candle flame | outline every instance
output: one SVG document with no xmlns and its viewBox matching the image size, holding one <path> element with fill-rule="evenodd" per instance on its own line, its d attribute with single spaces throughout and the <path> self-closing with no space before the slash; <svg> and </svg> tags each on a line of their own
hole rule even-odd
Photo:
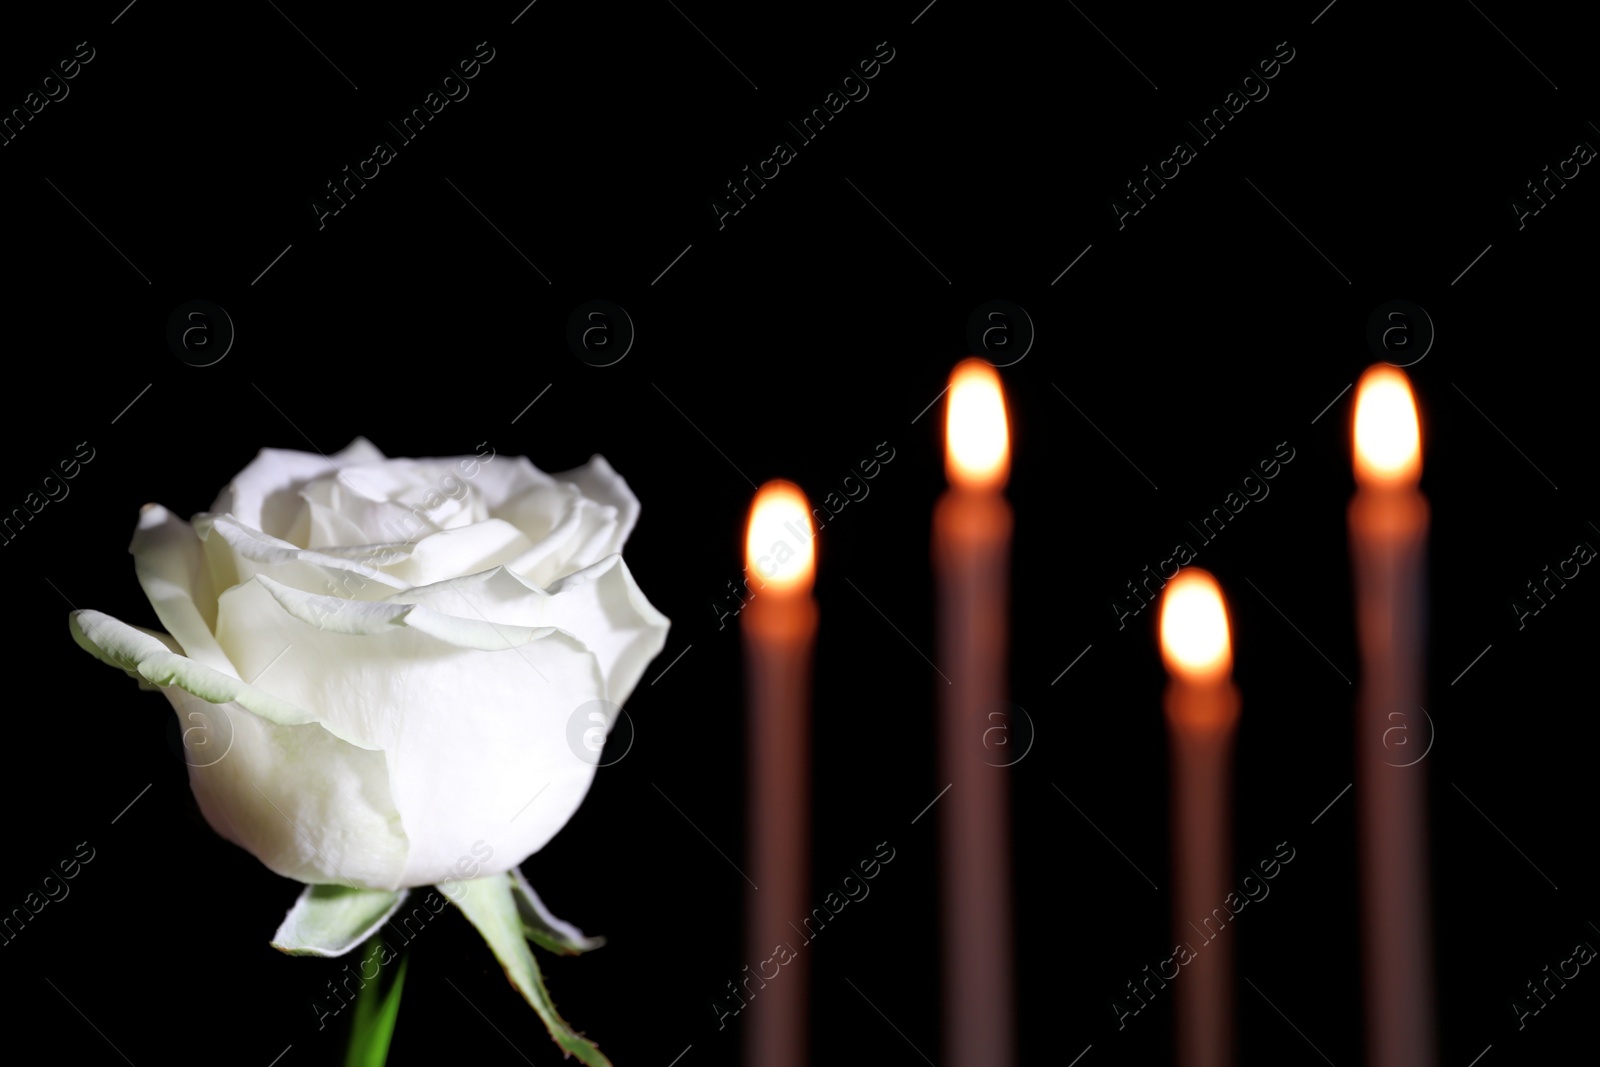
<svg viewBox="0 0 1600 1067">
<path fill-rule="evenodd" d="M 1380 363 L 1371 367 L 1363 374 L 1357 389 L 1354 423 L 1355 472 L 1359 483 L 1381 486 L 1413 486 L 1420 477 L 1421 463 L 1419 424 L 1415 401 L 1406 375 L 1399 369 Z"/>
<path fill-rule="evenodd" d="M 814 537 L 808 500 L 798 486 L 786 480 L 771 480 L 761 486 L 752 502 L 746 540 L 747 570 L 766 584 L 762 587 L 778 591 L 808 592 L 813 584 L 815 567 Z"/>
<path fill-rule="evenodd" d="M 946 420 L 947 455 L 946 460 L 947 477 L 953 485 L 966 489 L 997 489 L 1005 484 L 1009 471 L 1009 435 L 1004 395 L 998 374 L 990 364 L 979 358 L 968 358 L 957 365 L 950 378 Z"/>
<path fill-rule="evenodd" d="M 1218 583 L 1210 573 L 1198 568 L 1186 568 L 1167 584 L 1163 595 L 1160 622 L 1160 638 L 1163 657 L 1169 672 L 1190 683 L 1225 679 L 1231 670 L 1231 644 L 1226 605 Z"/>
</svg>

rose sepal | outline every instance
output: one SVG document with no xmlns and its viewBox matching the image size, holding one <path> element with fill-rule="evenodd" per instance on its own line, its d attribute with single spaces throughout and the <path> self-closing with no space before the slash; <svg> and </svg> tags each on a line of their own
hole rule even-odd
<svg viewBox="0 0 1600 1067">
<path fill-rule="evenodd" d="M 366 889 L 337 885 L 307 885 L 285 916 L 271 942 L 272 947 L 289 955 L 333 958 L 344 955 L 376 932 L 394 913 L 408 896 L 409 890 L 390 891 Z"/>
<path fill-rule="evenodd" d="M 550 912 L 518 867 L 509 872 L 513 879 L 513 892 L 525 935 L 541 947 L 557 955 L 577 955 L 603 946 L 607 942 L 604 937 L 588 937 L 574 925 L 558 918 Z"/>
<path fill-rule="evenodd" d="M 532 951 L 516 897 L 517 878 L 511 872 L 473 880 L 440 883 L 439 890 L 457 906 L 484 938 L 504 969 L 508 978 L 538 1014 L 558 1047 L 591 1067 L 612 1067 L 611 1062 L 594 1043 L 576 1032 L 558 1013 L 543 980 L 541 971 Z"/>
</svg>

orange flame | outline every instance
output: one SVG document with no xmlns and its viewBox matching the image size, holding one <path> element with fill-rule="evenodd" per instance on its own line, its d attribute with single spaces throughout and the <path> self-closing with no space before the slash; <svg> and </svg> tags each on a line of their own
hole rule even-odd
<svg viewBox="0 0 1600 1067">
<path fill-rule="evenodd" d="M 746 540 L 747 569 L 766 583 L 764 588 L 780 592 L 809 592 L 814 581 L 815 559 L 811 514 L 806 496 L 794 483 L 784 480 L 771 480 L 761 486 L 752 502 Z"/>
<path fill-rule="evenodd" d="M 976 357 L 963 360 L 952 372 L 946 411 L 946 469 L 949 483 L 962 489 L 998 489 L 1006 483 L 1009 472 L 1009 434 L 1004 395 L 998 373 L 985 361 Z"/>
<path fill-rule="evenodd" d="M 1406 375 L 1395 367 L 1380 363 L 1371 367 L 1363 374 L 1357 389 L 1354 420 L 1354 468 L 1359 483 L 1378 487 L 1398 487 L 1416 485 L 1421 473 L 1420 430 L 1415 400 Z"/>
<path fill-rule="evenodd" d="M 1187 682 L 1200 683 L 1224 679 L 1230 674 L 1232 664 L 1230 631 L 1225 601 L 1216 579 L 1204 569 L 1186 568 L 1167 584 L 1163 594 L 1160 621 L 1160 639 L 1163 658 L 1169 672 Z"/>
</svg>

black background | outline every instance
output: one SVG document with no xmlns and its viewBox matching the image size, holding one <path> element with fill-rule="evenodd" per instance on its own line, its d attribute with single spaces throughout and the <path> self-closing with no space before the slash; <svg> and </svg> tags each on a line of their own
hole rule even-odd
<svg viewBox="0 0 1600 1067">
<path fill-rule="evenodd" d="M 1151 1063 L 1171 1056 L 1168 1002 L 1118 1024 L 1110 1001 L 1170 951 L 1163 683 L 1148 610 L 1120 629 L 1110 601 L 1284 441 L 1295 458 L 1200 558 L 1229 593 L 1244 708 L 1237 758 L 1236 859 L 1241 871 L 1287 840 L 1297 857 L 1237 921 L 1241 1064 L 1361 1061 L 1352 795 L 1351 710 L 1356 664 L 1347 551 L 1349 384 L 1369 362 L 1368 316 L 1394 298 L 1425 307 L 1438 337 L 1411 372 L 1422 406 L 1432 527 L 1429 752 L 1441 1063 L 1544 1063 L 1589 1033 L 1600 985 L 1586 970 L 1519 1031 L 1510 1001 L 1582 939 L 1594 942 L 1592 621 L 1600 593 L 1587 568 L 1520 631 L 1511 598 L 1583 540 L 1600 545 L 1593 464 L 1592 246 L 1599 195 L 1587 166 L 1519 230 L 1512 198 L 1581 140 L 1600 144 L 1588 42 L 1569 13 L 1496 4 L 1199 6 L 879 5 L 577 4 L 311 7 L 118 1 L 59 8 L 0 35 L 0 103 L 8 112 L 84 39 L 96 56 L 0 155 L 9 367 L 0 509 L 9 513 L 83 440 L 96 458 L 0 552 L 11 615 L 2 908 L 9 912 L 82 840 L 97 852 L 59 900 L 0 949 L 13 1041 L 37 1035 L 77 1062 L 270 1064 L 339 1063 L 343 1023 L 318 1031 L 311 1001 L 342 964 L 281 957 L 267 941 L 298 890 L 207 829 L 190 796 L 166 704 L 74 648 L 64 622 L 70 603 L 153 625 L 124 549 L 141 503 L 194 513 L 263 445 L 332 451 L 362 433 L 391 455 L 468 454 L 482 441 L 556 471 L 605 453 L 644 503 L 627 558 L 648 597 L 674 620 L 666 649 L 628 704 L 637 739 L 561 834 L 523 867 L 557 913 L 611 940 L 599 953 L 543 962 L 561 1012 L 621 1065 L 734 1063 L 739 1020 L 720 1031 L 710 1003 L 740 971 L 741 860 L 744 781 L 739 639 L 711 605 L 738 574 L 750 482 L 788 476 L 820 499 L 885 441 L 896 457 L 819 535 L 814 898 L 887 840 L 897 858 L 811 945 L 817 1060 L 938 1063 L 935 818 L 910 822 L 935 795 L 929 514 L 944 478 L 938 396 L 977 306 L 997 297 L 1027 308 L 1038 338 L 1005 370 L 1015 447 L 1011 696 L 1037 727 L 1034 748 L 1012 768 L 1022 1062 Z M 558 1062 L 559 1054 L 469 925 L 448 914 L 416 940 L 392 1062 Z M 720 229 L 709 202 L 884 40 L 895 56 L 814 142 Z M 321 230 L 309 203 L 482 40 L 496 58 Z M 1110 201 L 1285 40 L 1294 59 L 1121 230 Z M 166 346 L 167 316 L 192 298 L 226 307 L 238 336 L 221 363 L 194 368 Z M 626 307 L 638 337 L 621 363 L 589 366 L 564 341 L 568 314 L 591 298 Z"/>
</svg>

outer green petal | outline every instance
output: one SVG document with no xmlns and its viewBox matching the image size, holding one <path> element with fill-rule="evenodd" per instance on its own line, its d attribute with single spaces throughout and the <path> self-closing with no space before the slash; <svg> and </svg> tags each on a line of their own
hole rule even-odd
<svg viewBox="0 0 1600 1067">
<path fill-rule="evenodd" d="M 288 913 L 273 938 L 271 946 L 289 955 L 331 957 L 342 956 L 374 933 L 398 908 L 408 895 L 408 890 L 393 891 L 361 889 L 337 885 L 308 885 Z"/>
<path fill-rule="evenodd" d="M 69 615 L 69 626 L 76 642 L 100 660 L 140 676 L 159 687 L 176 686 L 212 704 L 235 703 L 271 723 L 284 726 L 320 723 L 317 716 L 248 684 L 171 651 L 162 640 L 98 611 L 79 610 Z M 360 748 L 371 749 L 378 746 L 364 744 L 323 724 L 333 735 Z"/>
<path fill-rule="evenodd" d="M 540 970 L 526 939 L 512 890 L 513 882 L 506 874 L 471 881 L 441 883 L 439 889 L 457 905 L 479 931 L 503 966 L 509 979 L 541 1017 L 555 1042 L 564 1052 L 576 1056 L 580 1062 L 596 1067 L 612 1067 L 611 1063 L 592 1042 L 580 1036 L 559 1016 L 544 984 Z"/>
</svg>

